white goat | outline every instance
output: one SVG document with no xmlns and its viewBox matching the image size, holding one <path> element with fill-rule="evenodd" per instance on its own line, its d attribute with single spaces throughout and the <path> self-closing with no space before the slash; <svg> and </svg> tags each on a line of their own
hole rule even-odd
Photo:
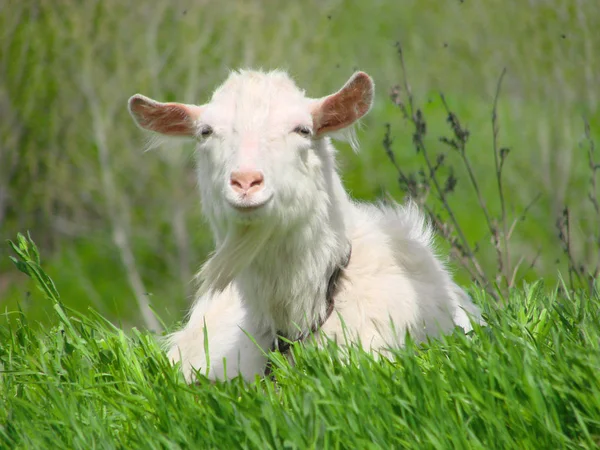
<svg viewBox="0 0 600 450">
<path fill-rule="evenodd" d="M 335 151 L 329 136 L 340 131 L 353 138 L 351 126 L 371 109 L 375 84 L 367 74 L 357 71 L 337 93 L 318 99 L 308 98 L 284 72 L 239 71 L 233 72 L 208 103 L 201 106 L 176 103 L 160 103 L 138 94 L 129 99 L 129 112 L 140 127 L 163 135 L 188 137 L 197 141 L 197 174 L 204 212 L 213 231 L 217 248 L 200 271 L 201 288 L 185 327 L 169 336 L 169 358 L 180 363 L 187 381 L 194 378 L 194 369 L 201 370 L 213 380 L 241 376 L 248 380 L 265 373 L 267 359 L 264 352 L 271 350 L 280 335 L 292 341 L 304 338 L 311 331 L 343 343 L 346 338 L 378 353 L 402 344 L 407 330 L 416 341 L 450 331 L 457 325 L 468 331 L 471 327 L 470 315 L 479 320 L 479 311 L 466 294 L 458 287 L 432 249 L 432 231 L 415 205 L 389 207 L 358 203 L 350 199 L 335 168 Z"/>
</svg>

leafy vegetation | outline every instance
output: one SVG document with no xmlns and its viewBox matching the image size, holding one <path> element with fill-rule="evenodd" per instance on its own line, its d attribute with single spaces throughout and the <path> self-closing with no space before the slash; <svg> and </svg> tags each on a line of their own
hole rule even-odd
<svg viewBox="0 0 600 450">
<path fill-rule="evenodd" d="M 600 64 L 593 50 L 600 47 L 600 13 L 594 0 L 494 0 L 485 2 L 424 0 L 361 2 L 328 0 L 311 3 L 270 1 L 230 2 L 166 1 L 126 3 L 114 0 L 80 2 L 20 0 L 0 10 L 0 237 L 3 241 L 28 230 L 46 254 L 48 273 L 60 284 L 65 304 L 81 312 L 91 307 L 126 328 L 144 323 L 136 305 L 145 301 L 168 323 L 179 320 L 190 302 L 190 280 L 213 244 L 200 214 L 189 145 L 176 142 L 146 154 L 142 152 L 144 137 L 127 116 L 126 99 L 136 91 L 167 101 L 204 102 L 230 69 L 245 66 L 286 69 L 315 97 L 335 91 L 357 67 L 370 73 L 376 81 L 376 102 L 359 133 L 361 152 L 355 156 L 345 144 L 338 144 L 345 184 L 356 198 L 368 200 L 389 196 L 401 201 L 405 191 L 397 185 L 398 173 L 389 161 L 382 143 L 388 123 L 397 163 L 404 171 L 418 170 L 420 158 L 412 143 L 413 129 L 389 97 L 389 88 L 404 81 L 395 46 L 401 41 L 412 95 L 428 121 L 424 143 L 433 157 L 444 152 L 451 166 L 461 159 L 438 140 L 449 132 L 439 91 L 470 133 L 467 151 L 492 216 L 499 211 L 493 167 L 491 112 L 498 78 L 506 67 L 502 92 L 498 100 L 499 147 L 511 149 L 504 168 L 507 215 L 513 220 L 539 194 L 525 221 L 518 224 L 508 250 L 526 256 L 525 268 L 542 249 L 544 255 L 524 278 L 532 283 L 540 275 L 555 285 L 557 270 L 568 273 L 560 243 L 555 223 L 566 204 L 571 208 L 571 250 L 578 261 L 596 258 L 589 236 L 595 224 L 593 207 L 584 199 L 589 177 L 586 150 L 578 147 L 585 139 L 582 115 L 589 121 L 593 141 L 599 142 L 597 79 Z M 470 189 L 467 172 L 458 165 L 454 173 L 457 183 L 450 204 L 485 272 L 494 279 L 496 254 L 485 219 Z M 28 294 L 33 287 L 9 265 L 6 246 L 0 246 L 0 302 L 7 310 L 23 309 L 34 324 L 48 324 L 54 311 Z M 472 281 L 469 273 L 460 269 L 457 274 L 463 285 Z"/>
<path fill-rule="evenodd" d="M 483 295 L 475 296 L 485 311 L 488 327 L 477 327 L 468 337 L 459 332 L 420 346 L 410 343 L 390 360 L 376 361 L 370 355 L 353 348 L 344 351 L 332 345 L 323 352 L 307 346 L 293 348 L 295 368 L 277 354 L 272 354 L 275 380 L 263 379 L 247 384 L 238 379 L 231 382 L 210 384 L 201 375 L 197 385 L 187 386 L 175 368 L 169 364 L 154 335 L 135 329 L 128 335 L 97 314 L 82 315 L 65 307 L 51 279 L 45 275 L 32 242 L 22 237 L 15 247 L 18 267 L 32 276 L 54 311 L 51 329 L 34 331 L 21 311 L 12 314 L 9 327 L 0 328 L 0 445 L 4 448 L 107 448 L 419 448 L 480 448 L 484 449 L 595 448 L 600 442 L 600 294 L 545 294 L 541 281 L 513 294 L 508 307 L 500 312 L 493 301 Z"/>
</svg>

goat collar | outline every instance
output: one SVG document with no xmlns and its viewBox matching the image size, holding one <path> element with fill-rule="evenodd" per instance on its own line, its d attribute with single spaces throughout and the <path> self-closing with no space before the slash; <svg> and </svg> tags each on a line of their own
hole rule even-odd
<svg viewBox="0 0 600 450">
<path fill-rule="evenodd" d="M 310 330 L 301 334 L 296 340 L 292 341 L 284 337 L 282 333 L 278 333 L 273 343 L 272 351 L 278 351 L 285 355 L 289 350 L 291 346 L 294 342 L 302 342 L 309 336 L 316 333 L 330 317 L 335 307 L 335 296 L 338 290 L 338 283 L 343 270 L 347 267 L 350 261 L 352 250 L 352 245 L 350 244 L 347 253 L 341 262 L 334 267 L 333 271 L 329 277 L 326 293 L 326 312 L 324 317 L 319 317 L 318 321 L 312 326 Z M 265 372 L 267 376 L 271 374 L 271 363 L 269 359 Z M 280 339 L 281 336 L 285 339 Z"/>
</svg>

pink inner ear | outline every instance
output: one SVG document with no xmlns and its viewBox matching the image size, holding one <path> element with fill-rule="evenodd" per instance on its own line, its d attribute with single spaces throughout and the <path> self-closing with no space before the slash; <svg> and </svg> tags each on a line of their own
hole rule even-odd
<svg viewBox="0 0 600 450">
<path fill-rule="evenodd" d="M 134 97 L 130 102 L 130 109 L 140 126 L 146 129 L 166 135 L 179 136 L 193 136 L 195 132 L 194 123 L 197 111 L 193 111 L 191 107 L 178 103 L 161 103 L 142 97 Z"/>
<path fill-rule="evenodd" d="M 363 72 L 359 72 L 353 77 L 349 81 L 340 91 L 326 98 L 317 108 L 313 113 L 313 118 L 318 134 L 338 130 L 347 127 L 366 114 L 369 110 L 371 106 L 373 97 L 373 83 L 369 76 Z"/>
</svg>

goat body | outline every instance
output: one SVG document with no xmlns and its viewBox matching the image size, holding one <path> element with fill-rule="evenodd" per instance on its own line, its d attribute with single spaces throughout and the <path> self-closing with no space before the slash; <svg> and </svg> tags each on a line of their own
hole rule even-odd
<svg viewBox="0 0 600 450">
<path fill-rule="evenodd" d="M 343 343 L 349 340 L 377 353 L 403 345 L 407 330 L 416 341 L 449 332 L 456 326 L 471 330 L 471 319 L 480 320 L 479 310 L 452 278 L 441 259 L 434 253 L 432 229 L 414 204 L 388 206 L 356 202 L 346 193 L 335 165 L 335 152 L 330 136 L 349 137 L 353 144 L 352 125 L 371 109 L 374 89 L 373 80 L 364 72 L 355 73 L 339 91 L 323 98 L 309 99 L 284 72 L 234 71 L 209 102 L 203 106 L 157 102 L 138 94 L 129 99 L 129 110 L 138 126 L 168 136 L 182 136 L 197 140 L 196 162 L 203 209 L 215 237 L 216 249 L 198 274 L 201 286 L 185 326 L 168 337 L 168 355 L 173 362 L 180 362 L 187 381 L 193 380 L 195 368 L 214 380 L 242 376 L 248 380 L 264 373 L 267 361 L 266 354 L 279 334 L 293 341 L 321 322 L 317 334 Z M 350 254 L 350 258 L 337 283 L 333 313 L 328 315 L 327 291 L 331 275 Z"/>
</svg>

